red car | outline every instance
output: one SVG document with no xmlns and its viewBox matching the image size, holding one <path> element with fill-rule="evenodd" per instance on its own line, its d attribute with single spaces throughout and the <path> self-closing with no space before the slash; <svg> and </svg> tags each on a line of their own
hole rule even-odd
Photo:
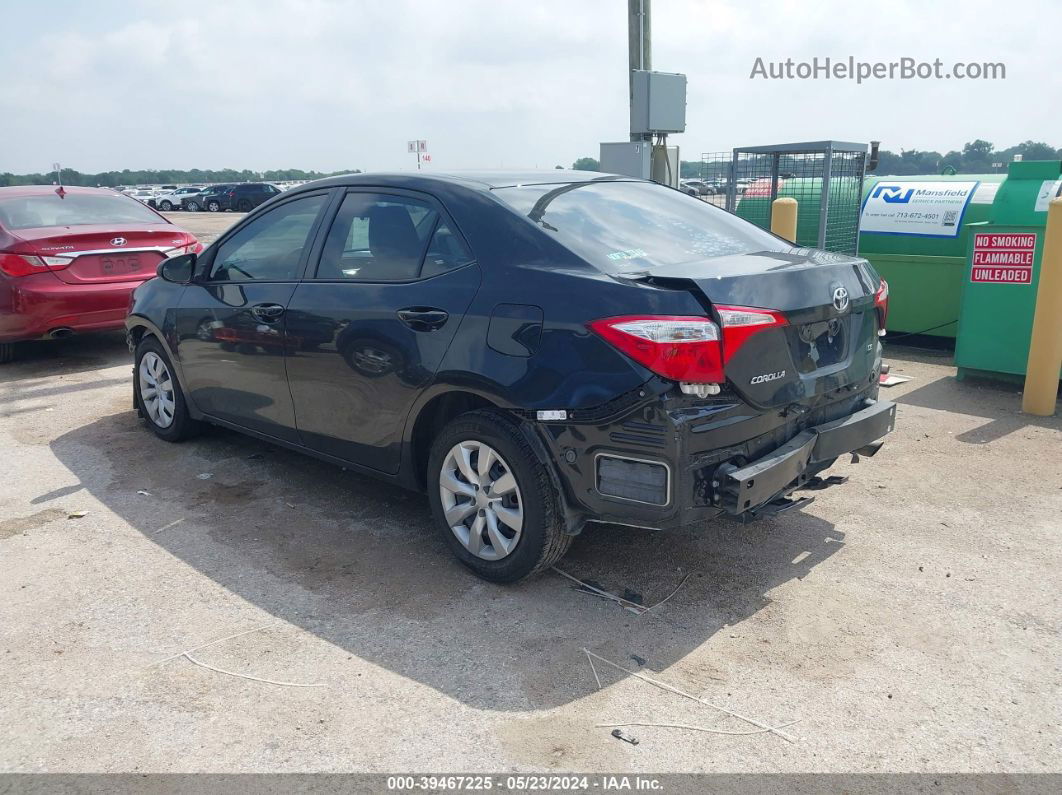
<svg viewBox="0 0 1062 795">
<path fill-rule="evenodd" d="M 165 258 L 203 250 L 196 238 L 140 202 L 108 189 L 44 186 L 0 187 L 0 363 L 13 359 L 15 341 L 66 337 L 76 333 L 122 329 L 132 290 L 155 274 L 158 263 Z"/>
</svg>

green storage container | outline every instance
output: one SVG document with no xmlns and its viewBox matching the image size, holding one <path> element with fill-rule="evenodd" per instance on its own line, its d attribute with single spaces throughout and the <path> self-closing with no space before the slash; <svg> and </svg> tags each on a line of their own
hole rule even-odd
<svg viewBox="0 0 1062 795">
<path fill-rule="evenodd" d="M 1048 202 L 1062 191 L 1062 161 L 1024 161 L 1009 164 L 1008 177 L 997 193 L 988 221 L 968 225 L 968 254 L 964 262 L 959 323 L 955 354 L 960 379 L 970 372 L 1014 377 L 1025 375 L 1043 247 Z"/>
<path fill-rule="evenodd" d="M 987 220 L 999 186 L 1006 180 L 1006 174 L 974 175 L 915 175 L 898 177 L 868 175 L 863 189 L 864 215 L 868 198 L 881 185 L 884 190 L 891 191 L 897 208 L 904 206 L 900 201 L 913 184 L 947 187 L 949 183 L 976 183 L 963 212 L 955 219 L 955 227 L 947 229 L 935 228 L 928 224 L 911 223 L 905 231 L 900 224 L 894 231 L 867 231 L 882 228 L 887 224 L 867 222 L 867 218 L 861 217 L 859 251 L 890 284 L 890 304 L 887 325 L 889 331 L 896 333 L 918 333 L 947 338 L 955 338 L 959 314 L 960 296 L 966 265 L 969 224 Z M 892 191 L 892 185 L 901 190 Z"/>
</svg>

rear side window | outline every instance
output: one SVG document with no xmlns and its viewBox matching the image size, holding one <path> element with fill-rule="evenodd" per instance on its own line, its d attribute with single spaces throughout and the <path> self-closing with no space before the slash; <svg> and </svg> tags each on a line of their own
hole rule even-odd
<svg viewBox="0 0 1062 795">
<path fill-rule="evenodd" d="M 213 262 L 210 279 L 214 281 L 286 281 L 296 279 L 302 254 L 315 221 L 326 199 L 325 193 L 285 203 L 259 216 L 242 228 L 220 246 Z"/>
<path fill-rule="evenodd" d="M 788 250 L 788 245 L 750 223 L 678 191 L 654 183 L 614 181 L 519 186 L 495 189 L 495 195 L 558 239 L 566 246 L 603 271 L 610 273 L 638 272 L 654 266 L 679 264 L 732 254 Z"/>
<path fill-rule="evenodd" d="M 444 245 L 435 231 L 441 215 L 426 202 L 405 196 L 356 192 L 347 194 L 328 233 L 316 274 L 318 279 L 376 282 L 406 281 L 418 278 L 426 250 L 439 239 L 438 257 L 443 270 L 452 258 L 450 251 L 440 247 Z"/>
<path fill-rule="evenodd" d="M 65 198 L 51 192 L 32 196 L 14 196 L 0 199 L 0 225 L 10 230 L 95 224 L 138 223 L 161 224 L 165 222 L 136 199 L 109 192 L 96 194 L 66 193 Z M 147 195 L 151 192 L 140 192 Z"/>
</svg>

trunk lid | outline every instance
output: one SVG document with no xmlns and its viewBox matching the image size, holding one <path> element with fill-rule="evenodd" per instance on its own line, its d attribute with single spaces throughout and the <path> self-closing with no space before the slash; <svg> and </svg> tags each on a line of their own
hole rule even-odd
<svg viewBox="0 0 1062 795">
<path fill-rule="evenodd" d="M 763 330 L 749 336 L 735 352 L 724 349 L 726 377 L 735 390 L 747 401 L 760 407 L 779 407 L 814 402 L 815 397 L 846 388 L 867 385 L 873 380 L 877 355 L 877 318 L 873 301 L 880 279 L 866 260 L 817 250 L 795 249 L 788 251 L 725 256 L 697 262 L 650 269 L 641 278 L 652 283 L 683 283 L 712 306 L 736 306 L 774 310 L 784 315 L 788 324 Z"/>
<path fill-rule="evenodd" d="M 157 224 L 87 225 L 22 229 L 17 230 L 19 242 L 11 248 L 12 253 L 49 257 L 74 258 L 70 265 L 53 271 L 56 277 L 69 284 L 91 284 L 147 280 L 153 276 L 158 264 L 172 250 L 195 244 L 196 240 L 192 234 L 161 221 Z"/>
</svg>

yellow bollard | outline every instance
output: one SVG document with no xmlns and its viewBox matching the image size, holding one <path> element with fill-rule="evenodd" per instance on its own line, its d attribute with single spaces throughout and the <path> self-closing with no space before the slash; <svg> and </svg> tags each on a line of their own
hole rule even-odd
<svg viewBox="0 0 1062 795">
<path fill-rule="evenodd" d="M 771 221 L 771 232 L 790 241 L 795 243 L 797 231 L 797 214 L 798 204 L 795 198 L 776 198 L 772 204 Z"/>
<path fill-rule="evenodd" d="M 1062 198 L 1055 198 L 1049 205 L 1045 235 L 1022 405 L 1023 412 L 1038 416 L 1051 416 L 1055 413 L 1062 360 Z"/>
</svg>

